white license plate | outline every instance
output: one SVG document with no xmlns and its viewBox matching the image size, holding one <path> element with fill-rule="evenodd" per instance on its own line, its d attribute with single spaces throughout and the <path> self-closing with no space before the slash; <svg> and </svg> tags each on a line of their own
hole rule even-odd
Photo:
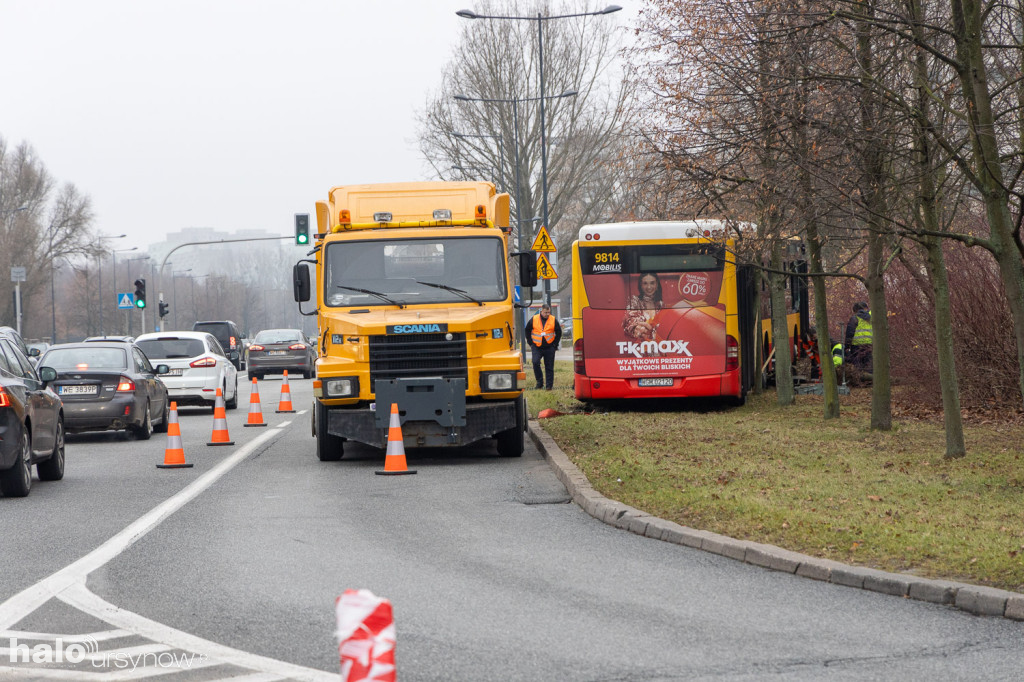
<svg viewBox="0 0 1024 682">
<path fill-rule="evenodd" d="M 182 368 L 175 368 L 168 371 L 165 376 L 182 376 L 184 371 Z"/>
<path fill-rule="evenodd" d="M 287 352 L 282 350 L 272 350 L 267 352 L 268 356 L 269 355 L 275 356 L 286 355 Z"/>
<path fill-rule="evenodd" d="M 97 393 L 97 387 L 94 385 L 89 386 L 85 385 L 69 385 L 60 387 L 60 395 L 93 395 Z"/>
<path fill-rule="evenodd" d="M 673 386 L 673 378 L 669 377 L 654 377 L 652 378 L 642 378 L 638 380 L 638 385 L 641 387 L 656 387 Z"/>
</svg>

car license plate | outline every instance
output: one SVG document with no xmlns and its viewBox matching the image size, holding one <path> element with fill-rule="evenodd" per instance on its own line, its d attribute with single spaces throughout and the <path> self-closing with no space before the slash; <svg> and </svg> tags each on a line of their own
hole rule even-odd
<svg viewBox="0 0 1024 682">
<path fill-rule="evenodd" d="M 673 378 L 669 377 L 652 377 L 650 378 L 642 378 L 638 380 L 638 385 L 641 387 L 656 387 L 673 386 Z"/>
<path fill-rule="evenodd" d="M 165 376 L 182 376 L 184 371 L 182 368 L 173 368 L 168 371 Z"/>
<path fill-rule="evenodd" d="M 268 355 L 276 356 L 285 355 L 287 351 L 279 350 L 272 350 L 267 352 Z"/>
<path fill-rule="evenodd" d="M 92 395 L 96 394 L 97 390 L 95 385 L 68 385 L 60 387 L 60 395 Z"/>
</svg>

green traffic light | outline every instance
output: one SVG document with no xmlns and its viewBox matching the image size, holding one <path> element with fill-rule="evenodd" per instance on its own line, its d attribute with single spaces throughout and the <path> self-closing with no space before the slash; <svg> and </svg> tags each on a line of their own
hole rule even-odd
<svg viewBox="0 0 1024 682">
<path fill-rule="evenodd" d="M 296 240 L 297 238 L 297 243 L 301 245 L 304 245 L 308 243 L 308 235 L 304 234 L 298 234 Z"/>
<path fill-rule="evenodd" d="M 142 309 L 146 308 L 146 301 L 144 300 L 139 300 L 137 299 L 135 303 L 136 307 Z"/>
</svg>

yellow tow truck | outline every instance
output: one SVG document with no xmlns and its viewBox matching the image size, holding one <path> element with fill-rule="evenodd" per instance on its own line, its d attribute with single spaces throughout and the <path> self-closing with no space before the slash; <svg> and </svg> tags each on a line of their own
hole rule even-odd
<svg viewBox="0 0 1024 682">
<path fill-rule="evenodd" d="M 321 462 L 341 459 L 346 439 L 385 448 L 392 404 L 398 405 L 405 447 L 462 446 L 492 437 L 501 456 L 521 456 L 527 419 L 524 392 L 526 375 L 516 342 L 515 307 L 509 261 L 516 261 L 521 285 L 532 288 L 537 282 L 534 254 L 509 252 L 509 197 L 487 182 L 423 182 L 340 186 L 330 189 L 327 201 L 316 202 L 316 232 L 310 257 L 297 263 L 293 271 L 295 298 L 304 314 L 317 316 L 318 330 L 312 430 Z M 301 304 L 315 299 L 316 312 L 304 311 Z"/>
</svg>

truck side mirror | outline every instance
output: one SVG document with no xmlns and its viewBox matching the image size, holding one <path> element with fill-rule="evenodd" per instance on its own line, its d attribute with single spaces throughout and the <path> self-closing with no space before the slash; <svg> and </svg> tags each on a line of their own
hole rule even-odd
<svg viewBox="0 0 1024 682">
<path fill-rule="evenodd" d="M 308 268 L 305 263 L 297 263 L 293 268 L 293 282 L 294 300 L 299 303 L 309 301 L 310 299 L 310 276 Z"/>
<path fill-rule="evenodd" d="M 536 257 L 535 252 L 529 251 L 527 252 L 521 252 L 516 254 L 519 260 L 519 275 L 520 285 L 524 287 L 533 287 L 537 285 L 538 280 L 537 276 Z"/>
</svg>

